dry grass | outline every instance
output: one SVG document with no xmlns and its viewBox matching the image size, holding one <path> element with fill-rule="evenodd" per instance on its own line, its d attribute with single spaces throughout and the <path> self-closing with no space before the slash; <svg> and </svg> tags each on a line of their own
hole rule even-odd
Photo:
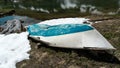
<svg viewBox="0 0 120 68">
<path fill-rule="evenodd" d="M 93 25 L 99 32 L 105 36 L 110 43 L 116 48 L 118 49 L 113 53 L 115 54 L 110 54 L 104 51 L 97 52 L 97 51 L 83 50 L 68 49 L 60 48 L 49 47 L 44 45 L 39 46 L 39 48 L 36 47 L 37 43 L 34 43 L 36 42 L 30 40 L 31 48 L 33 49 L 29 52 L 30 54 L 30 58 L 29 60 L 25 60 L 17 64 L 17 68 L 120 68 L 120 20 L 118 19 L 112 19 L 114 20 L 109 20 L 103 21 L 100 23 L 95 24 Z M 93 17 L 93 19 L 98 18 L 103 18 L 99 16 L 98 17 L 92 16 L 87 16 L 87 17 L 92 19 Z"/>
</svg>

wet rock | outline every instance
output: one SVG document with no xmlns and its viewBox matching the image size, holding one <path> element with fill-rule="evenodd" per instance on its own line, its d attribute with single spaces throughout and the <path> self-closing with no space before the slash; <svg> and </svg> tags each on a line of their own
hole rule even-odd
<svg viewBox="0 0 120 68">
<path fill-rule="evenodd" d="M 16 19 L 12 20 L 8 20 L 5 24 L 0 26 L 0 30 L 1 30 L 0 34 L 6 34 L 15 33 L 19 33 L 26 30 L 25 29 L 23 26 L 21 21 Z"/>
</svg>

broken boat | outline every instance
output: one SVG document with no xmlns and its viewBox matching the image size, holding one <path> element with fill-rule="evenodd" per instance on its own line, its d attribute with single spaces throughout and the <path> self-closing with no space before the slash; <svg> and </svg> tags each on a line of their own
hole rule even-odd
<svg viewBox="0 0 120 68">
<path fill-rule="evenodd" d="M 62 19 L 57 19 L 49 20 L 41 22 L 38 24 L 34 24 L 27 27 L 27 31 L 29 32 L 30 37 L 34 37 L 34 38 L 38 39 L 39 36 L 39 40 L 40 40 L 45 43 L 49 45 L 50 46 L 56 47 L 67 48 L 82 49 L 86 49 L 103 50 L 114 50 L 115 48 L 100 34 L 94 27 L 89 24 L 84 24 L 84 22 L 88 21 L 88 19 L 82 18 L 60 18 Z"/>
</svg>

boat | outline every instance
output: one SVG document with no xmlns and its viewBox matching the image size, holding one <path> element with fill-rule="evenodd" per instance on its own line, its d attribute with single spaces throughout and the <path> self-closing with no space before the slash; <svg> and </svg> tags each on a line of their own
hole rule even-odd
<svg viewBox="0 0 120 68">
<path fill-rule="evenodd" d="M 102 50 L 115 50 L 115 48 L 100 34 L 94 27 L 89 24 L 85 24 L 83 23 L 89 19 L 79 18 L 62 18 L 60 19 L 56 19 L 44 21 L 37 24 L 31 25 L 27 27 L 27 31 L 28 31 L 30 36 L 35 38 L 40 37 L 39 41 L 40 40 L 41 40 L 48 44 L 50 46 L 55 47 L 66 48 L 81 49 L 85 49 Z"/>
</svg>

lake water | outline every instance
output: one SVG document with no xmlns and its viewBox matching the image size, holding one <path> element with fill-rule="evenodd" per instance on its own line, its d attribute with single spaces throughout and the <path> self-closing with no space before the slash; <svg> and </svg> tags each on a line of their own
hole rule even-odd
<svg viewBox="0 0 120 68">
<path fill-rule="evenodd" d="M 25 26 L 31 25 L 37 23 L 38 23 L 42 20 L 38 20 L 25 16 L 8 16 L 0 18 L 0 26 L 4 24 L 9 20 L 17 19 L 25 22 L 22 24 Z"/>
<path fill-rule="evenodd" d="M 58 12 L 64 11 L 64 10 L 68 11 L 66 10 L 71 9 L 71 11 L 75 11 L 83 13 L 99 14 L 101 14 L 105 13 L 113 15 L 114 14 L 119 14 L 120 12 L 120 0 L 0 0 L 0 9 L 5 8 L 9 8 L 20 9 L 29 10 L 33 10 L 47 13 Z"/>
</svg>

